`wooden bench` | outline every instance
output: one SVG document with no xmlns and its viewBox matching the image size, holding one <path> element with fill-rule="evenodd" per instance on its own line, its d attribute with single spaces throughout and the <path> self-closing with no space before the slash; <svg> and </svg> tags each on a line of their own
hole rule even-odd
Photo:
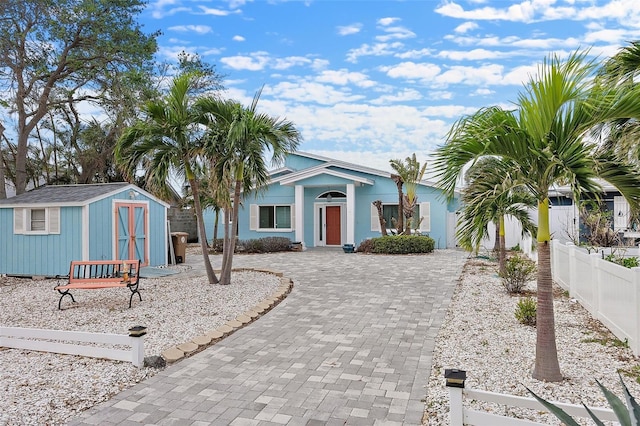
<svg viewBox="0 0 640 426">
<path fill-rule="evenodd" d="M 133 296 L 137 294 L 141 302 L 142 300 L 138 287 L 139 281 L 140 260 L 98 260 L 94 261 L 72 261 L 70 267 L 67 284 L 54 287 L 61 295 L 58 306 L 61 310 L 61 302 L 66 295 L 70 296 L 73 302 L 76 302 L 69 290 L 82 289 L 96 289 L 122 287 L 127 287 L 131 292 L 129 307 L 131 309 Z"/>
</svg>

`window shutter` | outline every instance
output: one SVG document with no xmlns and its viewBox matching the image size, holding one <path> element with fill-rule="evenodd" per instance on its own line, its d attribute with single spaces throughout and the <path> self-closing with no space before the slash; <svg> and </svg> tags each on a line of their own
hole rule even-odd
<svg viewBox="0 0 640 426">
<path fill-rule="evenodd" d="M 251 204 L 250 207 L 250 230 L 257 230 L 258 228 L 259 212 L 259 206 L 256 204 Z"/>
<path fill-rule="evenodd" d="M 430 232 L 431 228 L 430 223 L 430 202 L 421 202 L 420 205 L 420 217 L 422 218 L 422 222 L 420 224 L 420 232 Z"/>
<path fill-rule="evenodd" d="M 371 231 L 381 232 L 380 225 L 380 223 L 376 206 L 372 203 L 370 204 L 371 210 Z"/>
<path fill-rule="evenodd" d="M 60 234 L 60 207 L 55 207 L 53 208 L 49 208 L 48 211 L 49 215 L 48 219 L 48 223 L 49 227 L 48 232 L 50 234 Z"/>
<path fill-rule="evenodd" d="M 22 234 L 25 232 L 24 225 L 24 208 L 14 208 L 14 234 Z"/>
<path fill-rule="evenodd" d="M 290 218 L 291 226 L 291 230 L 295 230 L 295 204 L 291 204 L 290 206 L 290 210 L 291 220 Z"/>
</svg>

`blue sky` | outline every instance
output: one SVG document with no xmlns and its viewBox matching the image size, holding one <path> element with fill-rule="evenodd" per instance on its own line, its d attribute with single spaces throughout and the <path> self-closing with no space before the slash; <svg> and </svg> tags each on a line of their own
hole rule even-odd
<svg viewBox="0 0 640 426">
<path fill-rule="evenodd" d="M 226 97 L 249 104 L 255 92 L 265 85 L 259 105 L 262 111 L 294 121 L 304 137 L 301 150 L 386 170 L 390 158 L 403 158 L 415 152 L 423 162 L 437 145 L 444 143 L 446 133 L 457 119 L 484 106 L 494 105 L 509 106 L 539 63 L 550 53 L 565 56 L 576 49 L 589 48 L 592 55 L 605 59 L 630 41 L 640 39 L 640 11 L 635 0 L 593 1 L 589 0 L 467 1 L 431 0 L 417 1 L 367 0 L 263 1 L 151 0 L 140 18 L 146 32 L 160 30 L 158 60 L 173 60 L 183 50 L 198 54 L 225 76 Z"/>
</svg>

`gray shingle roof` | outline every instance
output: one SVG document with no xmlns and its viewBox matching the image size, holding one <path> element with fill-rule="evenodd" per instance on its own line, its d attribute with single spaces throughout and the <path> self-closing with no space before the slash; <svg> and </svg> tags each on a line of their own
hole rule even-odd
<svg viewBox="0 0 640 426">
<path fill-rule="evenodd" d="M 14 197 L 0 200 L 0 205 L 33 204 L 57 204 L 68 203 L 72 204 L 76 203 L 81 204 L 87 201 L 118 190 L 131 185 L 126 182 L 121 182 L 117 183 L 75 185 L 61 185 L 43 186 Z"/>
</svg>

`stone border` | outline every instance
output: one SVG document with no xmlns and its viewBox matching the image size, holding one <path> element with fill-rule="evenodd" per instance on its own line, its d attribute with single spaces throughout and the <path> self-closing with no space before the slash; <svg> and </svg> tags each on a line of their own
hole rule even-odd
<svg viewBox="0 0 640 426">
<path fill-rule="evenodd" d="M 193 355 L 211 346 L 240 329 L 248 325 L 272 309 L 283 300 L 292 291 L 293 281 L 289 278 L 283 277 L 283 273 L 266 269 L 248 268 L 239 268 L 231 270 L 236 272 L 241 271 L 249 271 L 267 273 L 280 277 L 281 283 L 277 290 L 257 305 L 223 325 L 203 335 L 195 337 L 189 341 L 170 348 L 165 350 L 161 353 L 161 357 L 165 360 L 167 364 L 171 364 Z"/>
</svg>

